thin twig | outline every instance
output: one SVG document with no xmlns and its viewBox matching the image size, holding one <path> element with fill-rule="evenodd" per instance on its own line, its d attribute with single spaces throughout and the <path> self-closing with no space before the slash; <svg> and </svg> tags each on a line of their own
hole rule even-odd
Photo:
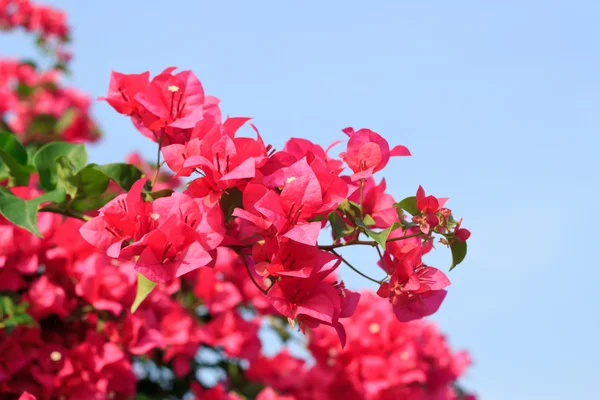
<svg viewBox="0 0 600 400">
<path fill-rule="evenodd" d="M 359 203 L 361 215 L 361 220 L 364 216 L 363 209 L 364 189 L 364 179 L 361 179 L 360 182 L 360 203 Z"/>
<path fill-rule="evenodd" d="M 154 185 L 159 175 L 159 172 L 162 164 L 161 163 L 161 146 L 162 142 L 159 141 L 158 144 L 157 156 L 156 167 L 155 173 L 153 178 L 151 182 L 152 187 L 154 187 Z"/>
<path fill-rule="evenodd" d="M 378 254 L 380 258 L 382 267 L 387 274 L 388 272 L 383 256 L 383 255 L 379 247 L 380 246 L 375 246 Z"/>
<path fill-rule="evenodd" d="M 386 242 L 390 242 L 404 240 L 411 238 L 416 237 L 423 235 L 422 231 L 417 233 L 413 234 L 395 238 L 391 238 L 386 241 Z"/>
<path fill-rule="evenodd" d="M 366 245 L 375 247 L 379 244 L 375 241 L 371 241 L 353 240 L 348 242 L 328 245 L 319 245 L 319 249 L 330 251 L 338 248 L 345 247 L 353 245 Z M 415 237 L 423 235 L 423 233 L 420 232 L 413 234 L 395 238 L 388 239 L 387 242 L 391 242 L 409 239 Z"/>
<path fill-rule="evenodd" d="M 327 245 L 320 245 L 319 248 L 323 250 L 327 250 L 327 251 L 342 247 L 346 247 L 352 245 L 366 245 L 374 247 L 378 244 L 374 241 L 364 241 L 355 240 L 351 241 L 342 243 Z"/>
<path fill-rule="evenodd" d="M 383 282 L 370 277 L 359 270 L 353 266 L 338 253 L 334 250 L 332 248 L 331 252 L 337 256 L 341 258 L 342 262 L 345 264 L 355 272 L 365 278 L 375 283 L 380 284 Z"/>
<path fill-rule="evenodd" d="M 240 256 L 242 259 L 248 274 L 254 284 L 264 295 L 268 295 L 269 290 L 272 286 L 267 289 L 266 290 L 261 287 L 255 279 L 252 273 L 251 272 L 247 262 L 245 256 L 241 255 Z"/>
</svg>

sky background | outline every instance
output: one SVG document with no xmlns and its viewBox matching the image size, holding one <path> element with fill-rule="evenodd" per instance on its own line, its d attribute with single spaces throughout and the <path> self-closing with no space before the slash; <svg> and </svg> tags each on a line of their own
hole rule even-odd
<svg viewBox="0 0 600 400">
<path fill-rule="evenodd" d="M 290 1 L 210 1 L 73 0 L 51 2 L 69 11 L 74 32 L 73 84 L 95 97 L 106 93 L 111 69 L 132 74 L 148 70 L 154 74 L 171 65 L 195 71 L 208 93 L 219 96 L 224 114 L 253 117 L 265 140 L 280 148 L 287 137 L 304 137 L 324 145 L 345 137 L 340 130 L 347 126 L 371 128 L 387 138 L 391 145 L 404 144 L 412 151 L 414 157 L 393 159 L 385 171 L 389 190 L 398 200 L 413 194 L 421 183 L 429 194 L 450 198 L 449 205 L 472 232 L 467 260 L 448 275 L 453 283 L 442 309 L 431 319 L 438 322 L 455 348 L 469 348 L 475 363 L 463 382 L 484 400 L 600 399 L 598 334 L 600 298 L 596 292 L 600 281 L 596 233 L 598 215 L 594 203 L 598 199 L 600 106 L 600 2 L 590 0 L 416 1 Z M 121 162 L 129 151 L 139 149 L 148 158 L 154 157 L 156 147 L 133 128 L 130 122 L 103 103 L 95 103 L 93 111 L 105 132 L 104 141 L 88 150 L 93 162 Z M 29 39 L 14 35 L 0 37 L 0 53 L 20 56 L 35 53 Z M 367 271 L 375 271 L 373 254 L 356 251 L 350 257 Z M 427 262 L 447 270 L 451 255 L 441 247 Z M 350 288 L 365 287 L 366 282 L 347 270 L 341 274 Z"/>
</svg>

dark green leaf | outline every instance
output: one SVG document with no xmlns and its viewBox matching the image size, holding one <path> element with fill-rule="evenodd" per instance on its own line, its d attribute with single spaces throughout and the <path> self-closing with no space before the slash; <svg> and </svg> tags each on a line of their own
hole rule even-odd
<svg viewBox="0 0 600 400">
<path fill-rule="evenodd" d="M 75 144 L 63 142 L 53 142 L 44 146 L 37 151 L 33 158 L 33 163 L 37 168 L 39 175 L 40 185 L 47 190 L 52 190 L 56 188 L 58 180 L 57 169 L 57 159 L 62 156 L 66 157 L 70 162 L 75 173 L 84 167 L 87 160 L 87 153 L 83 144 Z"/>
<path fill-rule="evenodd" d="M 338 213 L 334 211 L 329 214 L 328 219 L 331 225 L 333 234 L 333 238 L 337 241 L 341 238 L 351 235 L 354 231 L 355 228 L 347 224 L 342 217 Z"/>
<path fill-rule="evenodd" d="M 348 200 L 344 200 L 338 207 L 338 209 L 352 221 L 356 220 L 356 218 L 360 218 L 361 214 L 360 206 L 356 203 L 352 201 Z"/>
<path fill-rule="evenodd" d="M 465 259 L 467 252 L 467 242 L 458 240 L 459 239 L 454 239 L 450 245 L 452 256 L 452 264 L 450 268 L 450 272 L 453 269 Z"/>
<path fill-rule="evenodd" d="M 28 165 L 28 155 L 26 150 L 16 138 L 14 134 L 3 132 L 0 135 L 0 157 L 3 162 L 0 166 L 0 178 L 5 178 L 8 173 L 16 185 L 22 186 L 29 184 L 29 176 L 33 171 L 33 167 Z M 6 168 L 5 174 L 2 170 Z"/>
<path fill-rule="evenodd" d="M 35 135 L 50 134 L 54 132 L 57 120 L 53 115 L 47 114 L 37 114 L 34 118 L 29 124 L 27 128 L 28 132 Z"/>
<path fill-rule="evenodd" d="M 113 163 L 94 167 L 103 173 L 117 184 L 121 188 L 126 191 L 128 191 L 134 183 L 142 177 L 143 173 L 136 167 L 130 164 L 124 163 Z"/>
<path fill-rule="evenodd" d="M 138 272 L 137 277 L 137 291 L 135 299 L 131 307 L 131 312 L 134 313 L 138 308 L 143 301 L 152 291 L 156 285 L 156 283 L 148 279 Z"/>
<path fill-rule="evenodd" d="M 16 92 L 17 94 L 21 99 L 26 98 L 31 95 L 34 91 L 35 87 L 30 86 L 23 83 L 19 83 L 16 88 Z"/>
<path fill-rule="evenodd" d="M 174 192 L 172 189 L 164 189 L 160 190 L 151 192 L 145 194 L 146 200 L 150 201 L 155 200 L 159 198 L 168 197 Z"/>
<path fill-rule="evenodd" d="M 118 193 L 112 192 L 108 192 L 99 195 L 77 198 L 70 203 L 69 207 L 73 210 L 81 212 L 92 210 L 96 210 L 100 208 L 116 197 Z"/>
<path fill-rule="evenodd" d="M 0 187 L 0 213 L 8 220 L 18 226 L 23 228 L 41 238 L 42 236 L 37 227 L 37 215 L 40 204 L 47 202 L 62 203 L 65 199 L 65 194 L 64 190 L 57 190 L 49 192 L 30 200 L 25 200 L 13 195 L 6 187 Z"/>
<path fill-rule="evenodd" d="M 396 207 L 400 207 L 401 208 L 409 213 L 414 216 L 416 215 L 420 215 L 420 212 L 417 206 L 416 196 L 411 196 L 404 199 L 395 205 Z"/>
</svg>

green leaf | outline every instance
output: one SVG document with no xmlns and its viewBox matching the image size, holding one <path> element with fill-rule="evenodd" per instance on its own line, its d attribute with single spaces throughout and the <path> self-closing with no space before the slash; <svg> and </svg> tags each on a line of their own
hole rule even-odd
<svg viewBox="0 0 600 400">
<path fill-rule="evenodd" d="M 113 180 L 121 189 L 128 191 L 134 183 L 142 177 L 143 173 L 136 167 L 130 164 L 124 163 L 113 163 L 104 165 L 95 166 L 95 169 L 105 174 L 109 178 Z"/>
<path fill-rule="evenodd" d="M 131 312 L 134 313 L 138 308 L 143 301 L 152 291 L 155 288 L 156 284 L 155 282 L 149 280 L 141 274 L 137 272 L 137 291 L 135 299 L 131 307 Z"/>
<path fill-rule="evenodd" d="M 352 221 L 356 220 L 356 218 L 360 218 L 361 217 L 361 213 L 360 206 L 356 203 L 352 201 L 348 200 L 344 200 L 338 207 L 338 209 Z"/>
<path fill-rule="evenodd" d="M 414 216 L 416 215 L 420 215 L 421 214 L 417 206 L 416 196 L 411 196 L 404 199 L 395 205 L 395 207 L 399 207 Z"/>
<path fill-rule="evenodd" d="M 151 201 L 155 200 L 159 198 L 167 197 L 171 196 L 174 191 L 171 189 L 163 189 L 161 190 L 155 191 L 147 193 L 145 193 L 145 197 L 147 201 Z"/>
<path fill-rule="evenodd" d="M 100 208 L 115 197 L 118 194 L 111 191 L 107 192 L 111 179 L 124 190 L 128 191 L 134 183 L 142 177 L 143 173 L 133 165 L 122 163 L 114 163 L 105 165 L 88 164 L 75 175 L 73 180 L 76 187 L 76 194 L 69 204 L 70 208 L 77 211 L 83 211 Z M 59 183 L 63 184 L 61 179 Z"/>
<path fill-rule="evenodd" d="M 68 108 L 56 122 L 55 129 L 55 131 L 59 133 L 63 133 L 72 123 L 76 115 L 76 110 L 73 108 Z"/>
<path fill-rule="evenodd" d="M 453 269 L 465 259 L 467 252 L 467 242 L 458 240 L 459 239 L 454 239 L 450 245 L 452 256 L 452 264 L 450 268 L 450 272 Z"/>
<path fill-rule="evenodd" d="M 394 226 L 390 226 L 390 227 L 382 231 L 378 232 L 370 231 L 366 234 L 378 243 L 382 248 L 384 251 L 386 248 L 386 243 L 388 238 L 390 234 L 394 228 Z"/>
<path fill-rule="evenodd" d="M 334 211 L 329 214 L 328 219 L 331 225 L 333 233 L 333 237 L 336 241 L 342 238 L 350 235 L 354 232 L 355 228 L 347 224 L 342 217 L 338 213 Z"/>
<path fill-rule="evenodd" d="M 40 204 L 47 202 L 62 203 L 65 199 L 65 194 L 64 190 L 58 190 L 49 192 L 30 200 L 25 200 L 14 195 L 6 187 L 0 187 L 0 213 L 8 220 L 20 227 L 32 233 L 41 238 L 42 236 L 37 227 L 37 215 Z"/>
<path fill-rule="evenodd" d="M 62 156 L 66 157 L 70 162 L 75 173 L 85 166 L 87 159 L 87 153 L 83 144 L 75 144 L 63 142 L 53 142 L 44 146 L 37 151 L 33 158 L 33 163 L 37 168 L 39 175 L 40 185 L 47 190 L 54 190 L 57 186 L 58 179 L 57 168 L 57 159 Z"/>
<path fill-rule="evenodd" d="M 30 86 L 25 84 L 21 82 L 17 85 L 16 90 L 15 90 L 17 94 L 21 99 L 26 98 L 32 94 L 35 90 L 35 87 Z"/>
<path fill-rule="evenodd" d="M 25 313 L 18 313 L 20 314 L 15 314 L 8 318 L 4 320 L 0 323 L 6 330 L 6 332 L 10 334 L 17 326 L 22 325 L 35 325 L 36 323 L 34 319 L 29 314 Z"/>
<path fill-rule="evenodd" d="M 2 319 L 5 315 L 9 316 L 9 317 L 13 315 L 15 311 L 15 305 L 12 299 L 8 296 L 4 296 L 0 297 L 0 319 Z"/>
<path fill-rule="evenodd" d="M 368 226 L 371 226 L 375 224 L 376 223 L 374 219 L 369 215 L 366 215 L 363 219 L 364 223 Z"/>
<path fill-rule="evenodd" d="M 37 114 L 29 124 L 27 128 L 28 133 L 32 134 L 37 135 L 49 134 L 54 132 L 57 120 L 53 115 L 49 114 Z"/>
<path fill-rule="evenodd" d="M 366 224 L 362 219 L 358 218 L 357 217 L 356 222 L 357 226 L 363 228 L 366 234 L 371 238 L 377 242 L 382 248 L 384 251 L 386 248 L 386 243 L 389 236 L 392 231 L 400 227 L 402 225 L 396 222 L 391 226 L 384 230 L 377 232 L 370 230 Z"/>
<path fill-rule="evenodd" d="M 24 186 L 29 183 L 29 176 L 33 171 L 33 167 L 28 164 L 29 157 L 26 150 L 16 138 L 14 134 L 3 132 L 0 135 L 0 157 L 4 163 L 0 165 L 0 177 L 5 179 L 6 175 L 11 177 L 15 185 Z M 2 173 L 5 166 L 8 170 L 8 174 Z"/>
<path fill-rule="evenodd" d="M 69 206 L 73 210 L 83 212 L 91 210 L 96 210 L 100 208 L 116 197 L 118 194 L 113 192 L 103 193 L 103 194 L 78 198 L 72 201 Z"/>
<path fill-rule="evenodd" d="M 78 180 L 73 170 L 71 163 L 68 158 L 62 156 L 57 159 L 57 174 L 58 178 L 57 187 L 62 189 L 63 187 L 66 192 L 72 199 L 76 196 L 78 188 Z"/>
</svg>

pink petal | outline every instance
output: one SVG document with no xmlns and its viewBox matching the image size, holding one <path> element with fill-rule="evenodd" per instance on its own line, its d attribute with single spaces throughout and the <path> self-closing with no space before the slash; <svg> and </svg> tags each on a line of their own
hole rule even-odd
<svg viewBox="0 0 600 400">
<path fill-rule="evenodd" d="M 398 145 L 393 148 L 392 148 L 390 152 L 390 156 L 411 156 L 411 154 L 407 147 L 400 145 Z"/>
</svg>

